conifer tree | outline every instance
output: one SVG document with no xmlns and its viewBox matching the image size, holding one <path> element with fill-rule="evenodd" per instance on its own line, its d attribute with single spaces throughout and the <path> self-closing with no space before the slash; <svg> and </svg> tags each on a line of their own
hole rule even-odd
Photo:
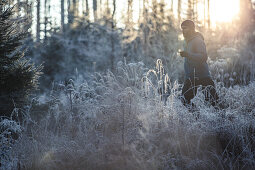
<svg viewBox="0 0 255 170">
<path fill-rule="evenodd" d="M 11 7 L 6 4 L 6 1 L 1 1 L 0 4 L 0 115 L 9 116 L 14 106 L 18 107 L 26 101 L 27 97 L 31 90 L 35 89 L 38 84 L 38 80 L 40 73 L 41 67 L 36 67 L 23 57 L 25 52 L 24 42 L 25 38 L 29 35 L 28 29 L 29 28 L 25 26 L 20 29 L 19 24 L 25 25 L 28 24 L 28 20 L 24 19 L 16 19 L 13 17 L 14 13 L 14 7 Z"/>
</svg>

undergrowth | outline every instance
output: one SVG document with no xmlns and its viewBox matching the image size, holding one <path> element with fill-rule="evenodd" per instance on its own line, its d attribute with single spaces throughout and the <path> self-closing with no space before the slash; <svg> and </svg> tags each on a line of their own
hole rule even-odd
<svg viewBox="0 0 255 170">
<path fill-rule="evenodd" d="M 1 146 L 1 169 L 7 169 L 130 169 L 251 169 L 255 167 L 255 124 L 254 120 L 255 112 L 254 99 L 255 83 L 251 82 L 248 86 L 234 86 L 227 89 L 223 83 L 216 83 L 217 90 L 221 99 L 229 106 L 223 110 L 216 110 L 203 102 L 203 96 L 201 89 L 193 100 L 198 107 L 198 112 L 191 113 L 184 107 L 179 99 L 182 85 L 175 81 L 170 80 L 160 60 L 158 60 L 156 69 L 152 70 L 145 68 L 143 63 L 131 63 L 119 62 L 116 75 L 109 71 L 104 74 L 96 73 L 92 75 L 93 81 L 85 81 L 82 76 L 77 76 L 75 80 L 70 79 L 67 84 L 59 83 L 54 85 L 50 94 L 46 94 L 33 100 L 30 106 L 25 111 L 23 122 L 17 122 L 1 117 L 1 134 L 0 138 Z M 167 100 L 161 96 L 167 93 Z"/>
</svg>

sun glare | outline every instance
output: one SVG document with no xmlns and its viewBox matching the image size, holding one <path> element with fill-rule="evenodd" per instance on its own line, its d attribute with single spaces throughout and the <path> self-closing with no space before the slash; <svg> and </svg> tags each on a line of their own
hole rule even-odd
<svg viewBox="0 0 255 170">
<path fill-rule="evenodd" d="M 230 22 L 234 20 L 238 17 L 239 11 L 239 0 L 210 0 L 210 9 L 209 7 L 210 15 L 211 27 L 215 27 L 217 25 Z M 117 8 L 116 11 L 116 17 L 118 27 L 124 27 L 125 18 L 127 15 L 127 11 L 128 1 L 124 0 L 120 0 L 116 1 Z M 198 19 L 203 22 L 207 22 L 208 18 L 208 0 L 199 0 L 196 7 L 198 11 Z M 51 6 L 52 6 L 50 15 L 53 16 L 53 24 L 60 25 L 60 1 L 55 2 L 51 1 Z M 139 9 L 142 10 L 144 0 L 138 0 L 134 2 L 132 8 L 133 13 L 132 16 L 133 22 L 136 23 L 138 22 L 139 16 Z M 183 0 L 182 3 L 181 15 L 182 19 L 186 18 L 185 12 L 187 9 L 188 0 Z M 177 0 L 173 0 L 173 4 L 174 14 L 177 19 L 178 2 Z M 166 4 L 166 8 L 170 9 L 171 5 L 171 0 L 163 0 Z M 83 15 L 81 10 L 85 10 L 81 3 L 79 7 L 80 15 Z M 93 10 L 90 10 L 90 16 L 93 21 Z M 93 7 L 93 1 L 89 1 L 89 7 Z M 112 6 L 111 0 L 109 2 L 110 9 Z M 148 1 L 149 6 L 151 6 L 152 1 Z M 36 24 L 33 25 L 33 30 L 35 30 Z M 36 10 L 34 10 L 34 16 L 36 16 Z M 65 11 L 65 16 L 67 16 L 67 10 Z M 65 19 L 65 23 L 67 23 L 67 17 Z M 41 11 L 44 11 L 43 5 Z M 159 2 L 162 0 L 156 0 Z M 43 15 L 45 13 L 42 13 L 42 17 Z M 105 2 L 106 0 L 102 1 Z M 33 7 L 36 8 L 36 6 Z M 66 5 L 67 8 L 67 4 Z"/>
<path fill-rule="evenodd" d="M 210 11 L 211 19 L 212 23 L 226 22 L 230 22 L 233 20 L 235 20 L 238 15 L 239 11 L 239 0 L 214 0 L 212 1 L 211 2 L 211 6 Z"/>
</svg>

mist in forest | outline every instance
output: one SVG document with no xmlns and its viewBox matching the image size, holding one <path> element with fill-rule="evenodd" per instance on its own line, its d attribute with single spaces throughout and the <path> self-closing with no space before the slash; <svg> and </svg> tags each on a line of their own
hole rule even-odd
<svg viewBox="0 0 255 170">
<path fill-rule="evenodd" d="M 255 1 L 249 0 L 105 0 L 0 0 L 0 7 L 0 169 L 140 169 L 165 169 L 255 169 L 255 16 Z M 186 84 L 185 52 L 188 42 L 184 35 L 182 24 L 186 20 L 193 21 L 196 35 L 203 41 L 207 56 L 206 62 L 219 99 L 216 107 L 208 102 L 202 85 L 196 86 L 196 96 L 191 100 L 193 109 L 183 104 L 183 89 Z"/>
</svg>

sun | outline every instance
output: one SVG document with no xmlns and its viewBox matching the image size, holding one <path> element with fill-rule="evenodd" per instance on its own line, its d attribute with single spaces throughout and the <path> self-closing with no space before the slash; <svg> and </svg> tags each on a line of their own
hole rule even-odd
<svg viewBox="0 0 255 170">
<path fill-rule="evenodd" d="M 214 1 L 210 1 L 210 10 L 211 22 L 213 23 L 217 23 L 230 22 L 234 20 L 238 17 L 239 9 L 239 0 L 212 0 Z"/>
</svg>

